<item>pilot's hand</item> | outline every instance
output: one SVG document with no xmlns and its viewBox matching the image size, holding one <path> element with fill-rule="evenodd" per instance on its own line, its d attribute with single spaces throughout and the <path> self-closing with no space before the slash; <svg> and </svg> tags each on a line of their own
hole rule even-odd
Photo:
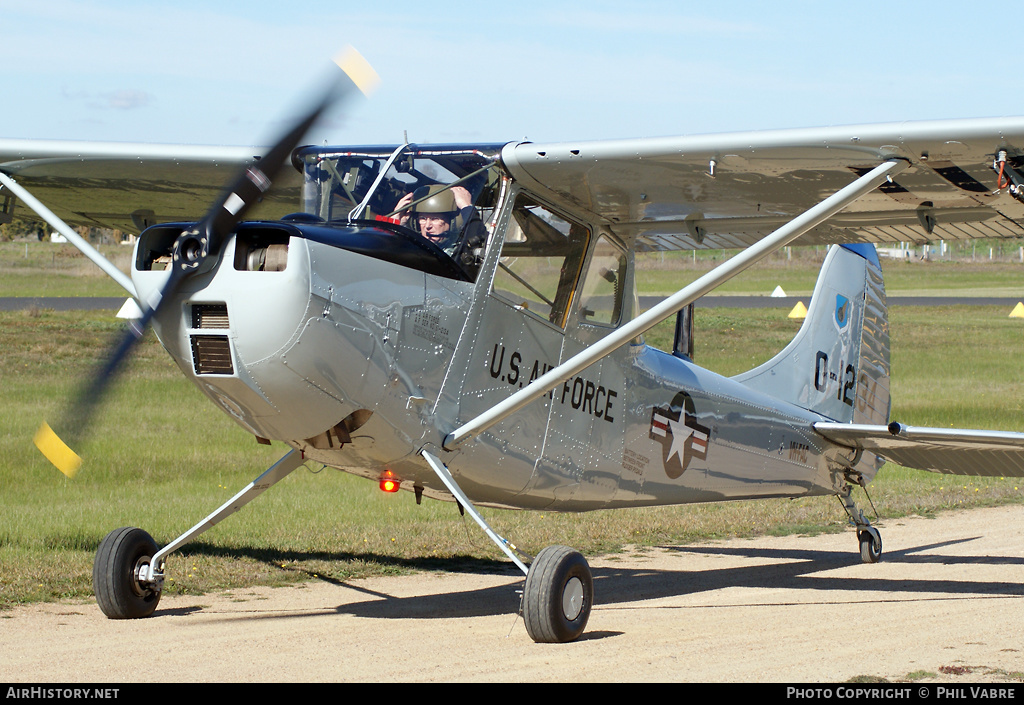
<svg viewBox="0 0 1024 705">
<path fill-rule="evenodd" d="M 409 205 L 413 199 L 413 193 L 411 192 L 403 196 L 396 205 L 394 209 L 396 211 L 400 211 L 395 214 L 402 225 L 405 225 L 411 215 L 407 212 L 409 211 L 400 212 Z"/>
<path fill-rule="evenodd" d="M 455 186 L 451 188 L 457 208 L 461 209 L 473 205 L 472 198 L 469 191 L 463 187 L 459 186 Z"/>
</svg>

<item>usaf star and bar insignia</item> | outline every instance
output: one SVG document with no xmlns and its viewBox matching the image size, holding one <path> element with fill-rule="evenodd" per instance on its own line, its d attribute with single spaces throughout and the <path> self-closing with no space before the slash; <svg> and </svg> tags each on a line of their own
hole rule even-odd
<svg viewBox="0 0 1024 705">
<path fill-rule="evenodd" d="M 665 471 L 670 479 L 675 479 L 681 476 L 694 458 L 706 460 L 711 429 L 698 423 L 692 398 L 685 391 L 680 391 L 674 397 L 670 405 L 666 407 L 653 407 L 652 412 L 649 438 L 661 444 Z"/>
</svg>

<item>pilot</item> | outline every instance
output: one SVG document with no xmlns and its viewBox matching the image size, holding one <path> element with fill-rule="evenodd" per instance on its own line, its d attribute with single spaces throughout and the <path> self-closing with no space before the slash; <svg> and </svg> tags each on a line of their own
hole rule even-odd
<svg viewBox="0 0 1024 705">
<path fill-rule="evenodd" d="M 440 184 L 418 189 L 404 196 L 395 207 L 399 211 L 413 201 L 426 197 L 410 210 L 403 211 L 399 216 L 400 223 L 411 227 L 450 256 L 474 278 L 480 261 L 479 252 L 486 241 L 486 229 L 473 203 L 471 194 L 466 188 L 459 186 L 448 187 Z"/>
</svg>

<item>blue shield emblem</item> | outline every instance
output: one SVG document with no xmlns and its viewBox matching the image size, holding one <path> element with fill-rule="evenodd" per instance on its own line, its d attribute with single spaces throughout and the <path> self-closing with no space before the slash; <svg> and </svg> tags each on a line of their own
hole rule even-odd
<svg viewBox="0 0 1024 705">
<path fill-rule="evenodd" d="M 848 323 L 850 310 L 850 300 L 844 296 L 837 294 L 836 299 L 835 321 L 841 331 Z"/>
</svg>

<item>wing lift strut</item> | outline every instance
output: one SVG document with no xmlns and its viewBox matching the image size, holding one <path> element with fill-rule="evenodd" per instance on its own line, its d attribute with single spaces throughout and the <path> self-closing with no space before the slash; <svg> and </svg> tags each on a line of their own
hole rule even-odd
<svg viewBox="0 0 1024 705">
<path fill-rule="evenodd" d="M 511 396 L 451 432 L 443 442 L 444 451 L 454 451 L 464 442 L 484 432 L 557 386 L 677 312 L 760 260 L 797 239 L 907 167 L 908 161 L 892 157 L 761 240 L 590 347 L 554 368 Z M 445 485 L 491 539 L 526 575 L 521 610 L 528 633 L 535 641 L 562 642 L 576 639 L 585 628 L 593 598 L 593 584 L 590 569 L 582 555 L 564 546 L 548 546 L 528 566 L 514 553 L 516 547 L 493 531 L 458 485 L 440 457 L 424 447 L 420 454 Z M 843 499 L 848 511 L 855 511 L 848 493 Z"/>
<path fill-rule="evenodd" d="M 138 299 L 134 285 L 129 276 L 120 270 L 94 248 L 90 244 L 9 175 L 0 170 L 0 187 L 5 187 L 19 198 L 23 203 L 34 211 L 41 218 L 62 235 L 103 271 L 122 287 L 134 299 Z"/>
<path fill-rule="evenodd" d="M 884 162 L 842 189 L 778 229 L 754 245 L 744 250 L 604 338 L 538 378 L 503 401 L 454 430 L 444 439 L 443 448 L 449 451 L 457 449 L 461 444 L 485 431 L 581 371 L 637 337 L 767 256 L 787 245 L 903 170 L 910 163 L 901 158 L 893 158 Z"/>
</svg>

